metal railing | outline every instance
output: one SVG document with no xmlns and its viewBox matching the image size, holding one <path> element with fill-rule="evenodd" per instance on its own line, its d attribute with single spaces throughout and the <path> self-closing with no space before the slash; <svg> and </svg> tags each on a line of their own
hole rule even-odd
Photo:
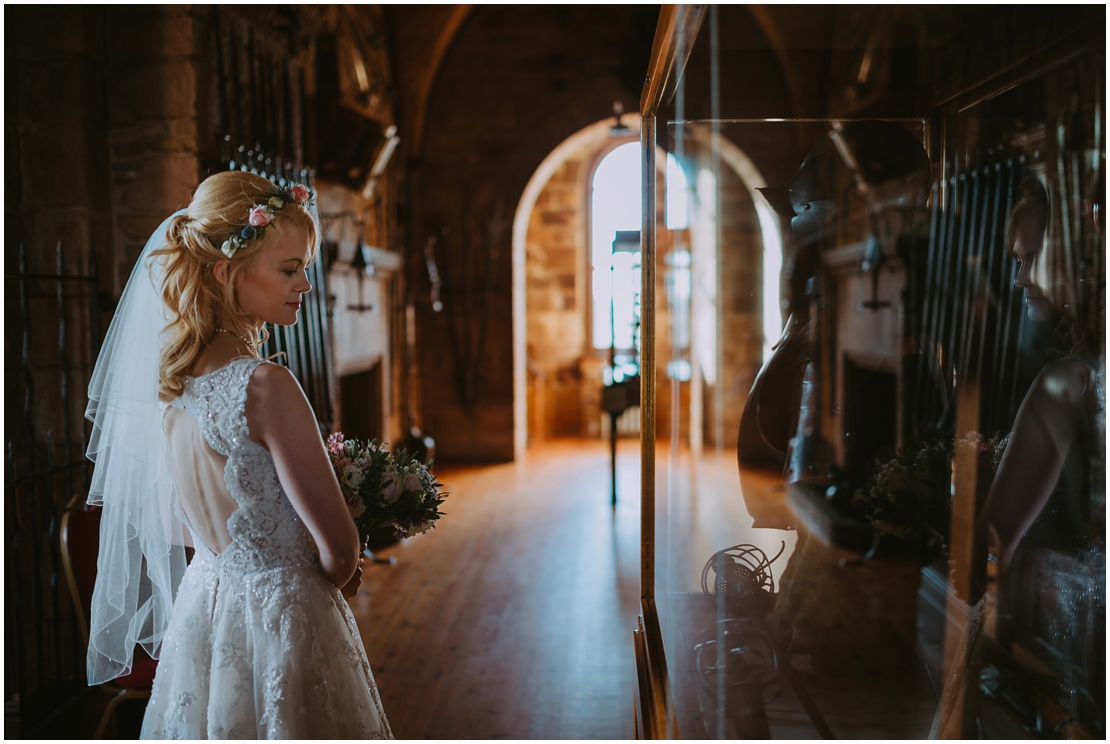
<svg viewBox="0 0 1110 744">
<path fill-rule="evenodd" d="M 332 310 L 328 301 L 327 274 L 323 256 L 306 269 L 313 290 L 303 297 L 301 319 L 295 326 L 271 326 L 269 338 L 261 351 L 263 358 L 278 355 L 274 360 L 286 365 L 298 379 L 316 414 L 322 434 L 329 433 L 335 420 L 334 381 L 331 359 L 330 323 Z M 273 181 L 283 189 L 299 183 L 314 188 L 314 170 L 294 164 L 280 156 L 267 154 L 259 144 L 249 148 L 243 145 L 233 146 L 230 135 L 223 138 L 223 160 L 227 169 L 255 173 Z"/>
<path fill-rule="evenodd" d="M 100 299 L 96 262 L 90 251 L 86 274 L 66 274 L 65 249 L 57 243 L 55 273 L 29 272 L 27 250 L 20 245 L 18 274 L 5 277 L 9 294 L 19 294 L 18 320 L 21 342 L 18 357 L 8 349 L 5 504 L 5 715 L 20 720 L 20 737 L 33 737 L 85 691 L 85 651 L 64 578 L 58 542 L 61 513 L 73 494 L 87 491 L 92 468 L 85 456 L 89 428 L 84 420 L 85 392 L 100 342 Z"/>
</svg>

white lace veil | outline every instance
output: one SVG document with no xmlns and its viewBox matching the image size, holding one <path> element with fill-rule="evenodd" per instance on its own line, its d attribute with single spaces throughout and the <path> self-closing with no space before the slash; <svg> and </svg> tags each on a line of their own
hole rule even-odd
<svg viewBox="0 0 1110 744">
<path fill-rule="evenodd" d="M 160 292 L 163 275 L 162 263 L 151 259 L 152 252 L 166 245 L 169 224 L 180 211 L 163 222 L 148 241 L 122 295 L 96 363 L 90 385 L 86 416 L 93 424 L 87 455 L 95 464 L 88 503 L 102 505 L 97 581 L 92 599 L 87 666 L 89 684 L 97 684 L 130 672 L 136 643 L 156 659 L 186 562 L 184 550 L 186 532 L 177 515 L 162 419 L 166 405 L 158 400 L 159 360 L 168 313 Z"/>
</svg>

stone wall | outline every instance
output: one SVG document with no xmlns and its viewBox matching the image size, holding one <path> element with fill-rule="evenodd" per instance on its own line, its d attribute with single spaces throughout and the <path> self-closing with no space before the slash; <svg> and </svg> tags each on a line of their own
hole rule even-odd
<svg viewBox="0 0 1110 744">
<path fill-rule="evenodd" d="M 221 158 L 222 135 L 232 133 L 247 147 L 261 140 L 266 151 L 290 159 L 300 156 L 301 117 L 312 105 L 300 97 L 301 58 L 311 51 L 313 34 L 328 33 L 302 21 L 310 10 L 272 6 L 242 11 L 226 6 L 23 6 L 7 10 L 5 125 L 5 313 L 5 427 L 13 485 L 9 507 L 26 518 L 7 520 L 5 536 L 12 573 L 7 590 L 19 593 L 18 618 L 9 637 L 6 734 L 13 720 L 28 739 L 84 677 L 83 655 L 56 553 L 58 516 L 72 495 L 82 493 L 90 471 L 83 450 L 85 394 L 97 351 L 117 301 L 149 235 L 169 215 L 188 204 L 194 187 L 208 174 L 227 166 Z M 384 429 L 395 436 L 401 430 L 396 381 L 401 377 L 401 354 L 396 353 L 396 281 L 374 287 L 382 312 L 366 335 L 383 361 Z M 367 241 L 395 250 L 395 165 L 382 179 L 374 199 L 366 200 L 344 185 L 340 211 L 356 212 Z M 242 80 L 229 82 L 219 54 L 232 48 Z M 230 90 L 243 108 L 236 114 L 227 105 Z M 284 89 L 273 80 L 293 81 Z"/>
<path fill-rule="evenodd" d="M 530 409 L 530 437 L 577 436 L 583 433 L 582 386 L 582 357 L 589 352 L 588 323 L 587 226 L 586 221 L 589 168 L 598 148 L 593 144 L 575 153 L 552 175 L 537 199 L 528 227 L 526 271 L 527 329 L 527 351 L 533 391 L 532 405 Z M 543 411 L 534 408 L 541 399 Z"/>
<path fill-rule="evenodd" d="M 762 256 L 763 246 L 759 224 L 749 191 L 734 171 L 722 163 L 721 172 L 721 299 L 719 313 L 721 328 L 721 377 L 705 398 L 706 410 L 705 442 L 710 445 L 720 444 L 729 450 L 736 447 L 740 420 L 747 397 L 762 362 L 763 333 L 762 296 L 763 285 Z M 720 396 L 720 427 L 718 432 L 716 405 Z"/>
<path fill-rule="evenodd" d="M 63 274 L 86 275 L 94 262 L 103 275 L 115 264 L 111 246 L 111 196 L 109 187 L 108 124 L 102 95 L 107 53 L 103 15 L 98 8 L 82 7 L 63 14 L 44 6 L 25 6 L 6 12 L 10 41 L 5 50 L 7 66 L 5 110 L 5 274 L 14 278 L 20 273 L 20 251 L 24 249 L 28 274 L 47 275 L 58 274 L 58 246 L 64 250 Z M 67 417 L 79 427 L 84 408 L 84 395 L 73 395 L 68 412 L 59 404 L 62 385 L 58 339 L 60 318 L 56 283 L 46 280 L 27 281 L 27 314 L 20 310 L 20 287 L 14 279 L 6 285 L 6 429 L 10 437 L 26 436 L 21 407 L 29 384 L 35 442 L 40 448 L 48 431 L 56 432 L 55 441 L 61 441 Z M 67 282 L 63 286 L 69 304 L 66 354 L 76 373 L 70 387 L 85 385 L 92 365 L 90 341 L 95 320 L 89 317 L 90 288 L 87 283 Z M 21 367 L 21 326 L 25 320 L 30 326 L 27 367 Z M 14 451 L 18 461 L 25 450 L 21 438 Z"/>
<path fill-rule="evenodd" d="M 109 52 L 105 76 L 112 211 L 113 295 L 118 296 L 149 236 L 168 215 L 188 205 L 193 190 L 202 177 L 198 148 L 198 79 L 196 63 L 199 24 L 187 6 L 153 6 L 129 5 L 107 7 L 104 20 Z"/>
<path fill-rule="evenodd" d="M 545 157 L 568 136 L 610 114 L 614 100 L 621 100 L 628 111 L 635 110 L 657 14 L 655 9 L 530 6 L 477 7 L 468 16 L 446 55 L 430 94 L 420 160 L 411 164 L 407 238 L 413 257 L 421 256 L 430 236 L 436 239 L 435 253 L 443 282 L 444 312 L 431 309 L 427 273 L 415 271 L 422 375 L 421 397 L 425 427 L 436 439 L 440 459 L 507 460 L 513 457 L 513 398 L 511 268 L 511 219 L 526 184 Z M 641 66 L 635 90 L 624 82 L 622 68 L 630 60 Z M 639 17 L 646 14 L 649 21 L 642 35 Z"/>
</svg>

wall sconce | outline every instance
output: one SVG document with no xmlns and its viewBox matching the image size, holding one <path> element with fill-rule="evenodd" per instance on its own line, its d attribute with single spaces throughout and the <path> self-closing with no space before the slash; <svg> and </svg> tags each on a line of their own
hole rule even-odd
<svg viewBox="0 0 1110 744">
<path fill-rule="evenodd" d="M 632 135 L 632 130 L 621 122 L 621 118 L 624 112 L 624 106 L 622 102 L 618 100 L 613 102 L 613 113 L 615 120 L 614 124 L 610 128 L 609 136 L 612 138 L 620 138 Z"/>
<path fill-rule="evenodd" d="M 359 242 L 350 263 L 356 274 L 358 289 L 358 304 L 348 304 L 347 310 L 358 312 L 377 312 L 377 307 L 363 302 L 363 285 L 364 277 L 376 277 L 376 269 L 369 248 Z"/>
<path fill-rule="evenodd" d="M 377 184 L 400 140 L 396 125 L 391 125 L 385 132 L 386 141 L 382 146 L 371 170 L 370 175 L 363 188 L 361 194 L 364 199 L 372 199 Z"/>
</svg>

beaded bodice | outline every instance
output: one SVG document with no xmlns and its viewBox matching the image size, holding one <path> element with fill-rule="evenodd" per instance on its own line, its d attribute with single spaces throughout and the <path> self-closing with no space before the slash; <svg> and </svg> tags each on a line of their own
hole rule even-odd
<svg viewBox="0 0 1110 744">
<path fill-rule="evenodd" d="M 171 404 L 183 409 L 195 419 L 205 440 L 217 452 L 227 458 L 224 474 L 225 483 L 238 508 L 226 522 L 231 544 L 216 558 L 222 568 L 248 573 L 292 566 L 315 566 L 317 562 L 314 542 L 290 503 L 280 484 L 270 452 L 251 439 L 245 412 L 248 384 L 255 369 L 264 362 L 253 358 L 240 358 L 211 373 L 187 380 L 183 394 Z M 198 553 L 210 552 L 197 540 Z"/>
</svg>

